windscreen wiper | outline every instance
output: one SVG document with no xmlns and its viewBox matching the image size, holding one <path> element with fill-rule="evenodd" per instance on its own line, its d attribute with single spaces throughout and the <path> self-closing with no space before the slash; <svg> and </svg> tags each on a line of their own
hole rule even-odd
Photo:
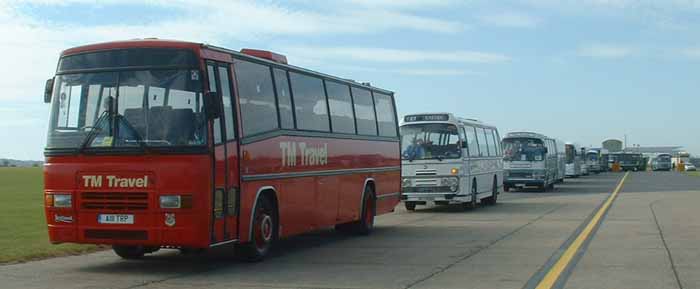
<svg viewBox="0 0 700 289">
<path fill-rule="evenodd" d="M 102 131 L 101 125 L 104 120 L 106 119 L 107 111 L 104 111 L 98 118 L 98 119 L 93 126 L 86 126 L 83 128 L 90 128 L 90 130 L 85 137 L 78 151 L 82 154 L 88 145 L 96 135 L 98 133 Z"/>
</svg>

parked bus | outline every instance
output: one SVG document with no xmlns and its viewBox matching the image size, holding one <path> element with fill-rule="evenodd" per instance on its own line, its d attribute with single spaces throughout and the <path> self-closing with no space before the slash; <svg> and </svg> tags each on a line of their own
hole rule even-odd
<svg viewBox="0 0 700 289">
<path fill-rule="evenodd" d="M 233 243 L 240 254 L 250 260 L 259 260 L 267 254 L 276 239 L 330 226 L 360 234 L 372 231 L 375 216 L 393 211 L 399 201 L 400 179 L 400 148 L 393 92 L 286 64 L 286 57 L 270 52 L 244 49 L 240 52 L 197 43 L 149 39 L 106 43 L 71 48 L 61 54 L 55 77 L 47 81 L 45 99 L 51 106 L 45 165 L 45 210 L 50 242 L 58 243 L 110 244 L 118 255 L 124 258 L 136 258 L 163 247 L 187 249 L 206 248 Z"/>
<path fill-rule="evenodd" d="M 655 157 L 653 159 L 651 163 L 651 167 L 653 171 L 668 171 L 672 170 L 672 154 L 663 153 L 659 154 Z"/>
<path fill-rule="evenodd" d="M 511 188 L 518 188 L 535 187 L 543 192 L 549 189 L 553 189 L 554 185 L 557 181 L 558 167 L 558 158 L 554 141 L 544 135 L 532 132 L 511 132 L 506 135 L 502 142 L 504 158 L 504 191 L 508 191 Z"/>
<path fill-rule="evenodd" d="M 565 144 L 566 162 L 566 177 L 570 177 L 575 178 L 581 176 L 581 159 L 580 152 L 577 145 L 573 143 L 568 142 Z"/>
<path fill-rule="evenodd" d="M 585 157 L 586 159 L 587 148 L 583 147 L 581 147 L 580 150 L 580 160 L 581 166 L 580 164 L 581 170 L 581 175 L 586 176 L 590 174 L 588 163 L 587 164 Z"/>
<path fill-rule="evenodd" d="M 402 198 L 407 210 L 415 210 L 416 205 L 425 205 L 430 202 L 438 205 L 459 204 L 468 208 L 473 208 L 480 202 L 487 204 L 495 204 L 503 186 L 503 169 L 502 152 L 499 141 L 500 135 L 495 127 L 473 119 L 458 118 L 450 113 L 406 115 L 401 126 L 402 162 Z"/>
<path fill-rule="evenodd" d="M 563 183 L 566 176 L 566 153 L 565 142 L 562 141 L 557 139 L 554 139 L 557 155 L 557 168 L 558 166 L 557 175 L 557 182 L 559 183 Z"/>
<path fill-rule="evenodd" d="M 627 152 L 620 152 L 618 153 L 614 153 L 610 154 L 611 158 L 614 162 L 618 162 L 620 164 L 620 168 L 624 171 L 638 171 L 642 170 L 643 162 L 643 157 L 641 153 Z"/>
<path fill-rule="evenodd" d="M 587 165 L 589 172 L 597 174 L 601 172 L 602 171 L 601 166 L 601 157 L 600 150 L 596 149 L 589 149 L 586 153 L 585 157 L 585 161 Z"/>
</svg>

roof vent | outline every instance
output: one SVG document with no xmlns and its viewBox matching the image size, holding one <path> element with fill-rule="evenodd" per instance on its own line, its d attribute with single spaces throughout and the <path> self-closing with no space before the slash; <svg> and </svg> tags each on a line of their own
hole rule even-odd
<svg viewBox="0 0 700 289">
<path fill-rule="evenodd" d="M 252 49 L 243 49 L 242 48 L 241 53 L 249 55 L 256 57 L 267 59 L 275 62 L 284 64 L 288 64 L 286 56 L 269 51 Z"/>
</svg>

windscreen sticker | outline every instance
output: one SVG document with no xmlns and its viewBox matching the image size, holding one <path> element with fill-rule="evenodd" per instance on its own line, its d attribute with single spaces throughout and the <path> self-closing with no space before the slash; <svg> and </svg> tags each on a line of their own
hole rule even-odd
<svg viewBox="0 0 700 289">
<path fill-rule="evenodd" d="M 191 80 L 195 81 L 199 80 L 199 71 L 195 70 L 191 70 Z"/>
</svg>

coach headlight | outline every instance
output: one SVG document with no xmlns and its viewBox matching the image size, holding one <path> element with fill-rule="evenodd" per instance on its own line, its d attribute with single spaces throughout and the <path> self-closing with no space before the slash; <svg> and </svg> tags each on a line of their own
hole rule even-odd
<svg viewBox="0 0 700 289">
<path fill-rule="evenodd" d="M 160 208 L 165 209 L 192 208 L 192 195 L 163 195 L 159 197 L 160 204 Z"/>
<path fill-rule="evenodd" d="M 450 188 L 449 189 L 453 192 L 456 192 L 459 188 L 459 178 L 453 177 L 449 177 L 445 178 L 442 178 L 441 181 L 441 186 L 445 186 Z"/>
<path fill-rule="evenodd" d="M 47 207 L 62 208 L 71 208 L 72 206 L 72 195 L 68 194 L 47 194 L 45 197 L 45 202 Z"/>
</svg>

